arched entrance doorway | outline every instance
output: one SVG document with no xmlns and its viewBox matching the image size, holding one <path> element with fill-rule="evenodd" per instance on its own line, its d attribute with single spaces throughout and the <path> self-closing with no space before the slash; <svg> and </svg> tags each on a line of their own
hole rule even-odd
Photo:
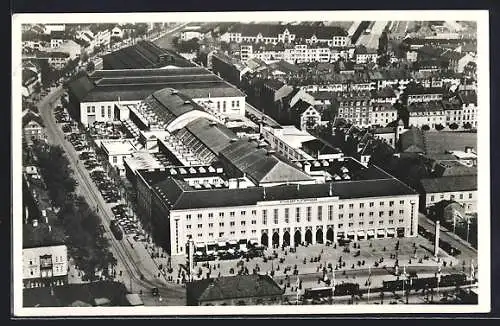
<svg viewBox="0 0 500 326">
<path fill-rule="evenodd" d="M 332 228 L 328 228 L 326 235 L 326 236 L 327 241 L 329 241 L 333 243 L 334 241 L 334 233 Z"/>
<path fill-rule="evenodd" d="M 290 246 L 290 233 L 287 231 L 285 231 L 283 235 L 283 245 L 286 246 Z"/>
<path fill-rule="evenodd" d="M 301 233 L 298 229 L 296 232 L 295 230 L 294 238 L 294 242 L 295 246 L 296 246 L 302 242 L 301 235 Z"/>
<path fill-rule="evenodd" d="M 312 232 L 309 228 L 307 231 L 306 229 L 305 237 L 305 241 L 307 244 L 311 244 L 312 242 Z"/>
<path fill-rule="evenodd" d="M 324 243 L 323 238 L 323 233 L 322 229 L 317 229 L 316 234 L 316 243 L 321 244 L 323 244 Z"/>
<path fill-rule="evenodd" d="M 267 247 L 268 245 L 268 237 L 267 233 L 263 233 L 261 237 L 261 244 Z"/>
<path fill-rule="evenodd" d="M 273 236 L 272 237 L 272 243 L 273 247 L 278 247 L 279 245 L 279 236 L 278 232 L 274 232 Z"/>
</svg>

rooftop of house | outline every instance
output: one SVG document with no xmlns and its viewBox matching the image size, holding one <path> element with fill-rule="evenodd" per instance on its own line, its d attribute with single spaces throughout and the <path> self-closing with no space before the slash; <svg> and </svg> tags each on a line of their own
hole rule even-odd
<svg viewBox="0 0 500 326">
<path fill-rule="evenodd" d="M 331 39 L 335 36 L 347 36 L 347 32 L 343 28 L 335 26 L 322 26 L 318 27 L 300 24 L 296 25 L 262 24 L 258 23 L 254 24 L 247 24 L 237 23 L 230 28 L 228 32 L 231 33 L 240 33 L 244 36 L 258 36 L 259 33 L 264 37 L 277 37 L 278 34 L 283 34 L 287 29 L 290 34 L 295 34 L 296 38 L 310 38 L 314 35 L 319 39 Z"/>
<path fill-rule="evenodd" d="M 22 114 L 22 126 L 25 127 L 29 122 L 34 121 L 38 123 L 42 128 L 44 125 L 43 121 L 40 115 L 28 109 L 26 110 L 24 110 Z"/>
<path fill-rule="evenodd" d="M 402 134 L 400 136 L 401 151 L 407 153 L 426 153 L 426 145 L 425 138 L 423 133 L 420 129 L 415 127 L 411 127 L 411 128 Z"/>
<path fill-rule="evenodd" d="M 440 193 L 445 192 L 468 191 L 472 191 L 477 190 L 477 175 L 462 175 L 458 176 L 448 176 L 437 178 L 425 178 L 421 180 L 421 184 L 426 194 L 427 193 Z"/>
<path fill-rule="evenodd" d="M 441 112 L 444 110 L 443 101 L 430 101 L 428 102 L 421 102 L 416 103 L 414 102 L 409 105 L 408 106 L 408 112 L 410 112 L 410 114 L 414 112 Z"/>
<path fill-rule="evenodd" d="M 32 224 L 23 224 L 23 249 L 31 248 L 44 247 L 64 245 L 65 239 L 64 232 L 60 229 L 49 225 L 44 223 L 40 220 L 36 226 Z"/>
<path fill-rule="evenodd" d="M 316 138 L 306 131 L 300 130 L 294 126 L 286 125 L 278 129 L 270 130 L 274 135 L 293 148 L 297 149 L 301 147 L 303 142 L 312 140 Z"/>
<path fill-rule="evenodd" d="M 458 95 L 462 103 L 467 105 L 472 104 L 477 105 L 477 94 L 475 90 L 463 90 L 465 91 L 460 91 L 459 90 Z"/>
<path fill-rule="evenodd" d="M 216 301 L 221 300 L 266 297 L 273 296 L 277 297 L 282 295 L 284 291 L 269 275 L 252 274 L 250 275 L 240 275 L 221 277 L 214 279 L 205 279 L 188 283 L 186 288 L 188 300 L 191 299 L 196 302 Z"/>
</svg>

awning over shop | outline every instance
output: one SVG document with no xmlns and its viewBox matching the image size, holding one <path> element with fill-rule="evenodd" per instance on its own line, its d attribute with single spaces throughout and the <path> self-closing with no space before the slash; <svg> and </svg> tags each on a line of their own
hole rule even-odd
<svg viewBox="0 0 500 326">
<path fill-rule="evenodd" d="M 355 234 L 355 232 L 353 231 L 348 231 L 347 234 L 349 236 L 354 236 Z"/>
<path fill-rule="evenodd" d="M 196 251 L 195 254 L 197 256 L 201 256 L 204 254 L 202 252 L 198 251 Z"/>
<path fill-rule="evenodd" d="M 357 234 L 358 237 L 364 237 L 365 236 L 365 232 L 363 231 L 358 231 Z"/>
<path fill-rule="evenodd" d="M 388 229 L 387 230 L 387 234 L 392 235 L 396 234 L 395 233 L 395 230 L 392 228 Z"/>
<path fill-rule="evenodd" d="M 337 238 L 343 238 L 344 236 L 344 232 L 343 231 L 339 231 L 338 233 L 337 231 Z"/>
<path fill-rule="evenodd" d="M 217 243 L 218 247 L 225 247 L 226 246 L 226 242 L 221 242 L 223 241 Z"/>
<path fill-rule="evenodd" d="M 259 243 L 258 239 L 256 239 L 252 238 L 251 240 L 250 238 L 250 243 L 255 245 L 259 244 Z"/>
<path fill-rule="evenodd" d="M 195 244 L 195 246 L 197 249 L 200 248 L 205 249 L 205 244 L 203 243 L 199 243 Z"/>
<path fill-rule="evenodd" d="M 378 229 L 377 231 L 377 235 L 385 235 L 385 230 L 382 229 Z"/>
<path fill-rule="evenodd" d="M 228 243 L 231 245 L 236 245 L 239 243 L 235 240 L 230 240 Z"/>
<path fill-rule="evenodd" d="M 373 230 L 368 230 L 367 233 L 368 236 L 374 236 L 375 235 L 375 231 Z"/>
</svg>

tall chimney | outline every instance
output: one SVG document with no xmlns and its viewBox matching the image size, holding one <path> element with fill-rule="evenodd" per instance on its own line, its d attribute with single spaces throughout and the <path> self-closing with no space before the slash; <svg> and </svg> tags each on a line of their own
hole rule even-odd
<svg viewBox="0 0 500 326">
<path fill-rule="evenodd" d="M 434 254 L 436 258 L 437 258 L 439 250 L 439 246 L 440 228 L 440 223 L 439 219 L 436 223 L 435 234 L 435 235 Z"/>
</svg>

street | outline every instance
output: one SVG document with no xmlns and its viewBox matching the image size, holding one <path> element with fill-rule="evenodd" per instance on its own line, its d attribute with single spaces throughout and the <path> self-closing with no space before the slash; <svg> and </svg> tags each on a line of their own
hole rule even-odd
<svg viewBox="0 0 500 326">
<path fill-rule="evenodd" d="M 356 43 L 356 45 L 364 45 L 366 48 L 371 49 L 377 49 L 378 47 L 379 38 L 388 23 L 388 21 L 376 21 L 373 25 L 369 34 L 364 34 L 363 32 Z"/>
<path fill-rule="evenodd" d="M 53 109 L 59 98 L 63 92 L 63 88 L 57 88 L 40 101 L 38 105 L 39 112 L 45 124 L 48 142 L 52 144 L 60 145 L 66 153 L 75 177 L 78 182 L 77 193 L 83 196 L 91 207 L 95 207 L 98 211 L 98 215 L 101 217 L 103 226 L 109 237 L 112 252 L 118 261 L 118 267 L 123 267 L 123 271 L 126 276 L 122 278 L 129 290 L 137 293 L 141 291 L 148 294 L 151 292 L 151 288 L 156 287 L 160 288 L 160 295 L 168 297 L 171 304 L 184 304 L 184 289 L 180 286 L 169 284 L 164 280 L 160 280 L 155 276 L 157 272 L 156 266 L 152 261 L 151 257 L 140 257 L 134 255 L 134 251 L 126 241 L 118 241 L 113 237 L 109 227 L 110 221 L 114 218 L 109 204 L 105 203 L 91 179 L 89 173 L 83 166 L 82 162 L 79 162 L 77 153 L 69 143 L 65 140 L 62 131 L 56 123 L 53 114 Z M 141 281 L 141 275 L 145 278 Z"/>
<path fill-rule="evenodd" d="M 468 261 L 470 265 L 471 258 L 477 264 L 477 251 L 464 240 L 460 238 L 452 232 L 441 226 L 440 229 L 440 236 L 442 240 L 447 242 L 454 247 L 460 250 L 461 254 L 456 257 L 457 259 L 462 260 Z M 434 234 L 435 234 L 435 223 L 423 214 L 419 213 L 419 225 L 423 227 L 427 230 Z"/>
</svg>

